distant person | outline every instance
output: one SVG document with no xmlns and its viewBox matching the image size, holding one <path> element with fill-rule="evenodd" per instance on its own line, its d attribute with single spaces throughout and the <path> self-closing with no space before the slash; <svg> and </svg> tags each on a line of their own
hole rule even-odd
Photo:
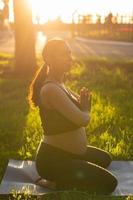
<svg viewBox="0 0 133 200">
<path fill-rule="evenodd" d="M 30 102 L 39 108 L 42 125 L 45 135 L 38 148 L 36 156 L 36 167 L 39 174 L 42 179 L 46 179 L 47 183 L 43 185 L 55 189 L 69 189 L 76 188 L 80 190 L 86 190 L 92 193 L 95 192 L 99 194 L 108 194 L 114 191 L 117 184 L 116 178 L 106 169 L 111 162 L 110 156 L 107 152 L 95 147 L 87 145 L 87 141 L 85 129 L 90 120 L 91 96 L 87 88 L 82 88 L 79 96 L 73 92 L 64 85 L 63 80 L 65 73 L 70 71 L 72 63 L 71 51 L 67 43 L 61 39 L 50 39 L 45 46 L 42 55 L 45 62 L 44 66 L 39 69 L 30 87 L 30 95 L 29 93 Z"/>
<path fill-rule="evenodd" d="M 114 24 L 113 23 L 113 14 L 110 12 L 105 18 L 105 24 L 110 25 Z"/>
</svg>

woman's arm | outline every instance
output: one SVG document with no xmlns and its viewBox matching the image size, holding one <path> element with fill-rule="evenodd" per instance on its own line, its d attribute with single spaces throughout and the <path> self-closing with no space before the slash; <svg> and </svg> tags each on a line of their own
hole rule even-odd
<svg viewBox="0 0 133 200">
<path fill-rule="evenodd" d="M 69 90 L 73 96 L 77 98 L 79 100 L 80 99 L 80 95 L 79 95 L 71 90 L 70 88 Z"/>
<path fill-rule="evenodd" d="M 52 108 L 56 109 L 59 112 L 74 123 L 78 125 L 85 126 L 89 123 L 89 112 L 84 110 L 85 111 L 80 110 L 70 99 L 62 89 L 58 87 L 54 84 L 52 83 L 48 83 L 50 84 L 44 85 L 46 86 L 41 89 L 41 100 L 48 98 L 47 99 L 47 100 Z"/>
</svg>

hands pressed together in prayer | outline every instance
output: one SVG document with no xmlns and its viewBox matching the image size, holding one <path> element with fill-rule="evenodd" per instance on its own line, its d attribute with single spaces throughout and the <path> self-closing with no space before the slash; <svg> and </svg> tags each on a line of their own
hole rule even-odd
<svg viewBox="0 0 133 200">
<path fill-rule="evenodd" d="M 81 110 L 84 111 L 90 111 L 91 109 L 91 99 L 92 95 L 88 90 L 86 87 L 84 87 L 80 90 L 80 94 L 79 101 L 81 106 Z"/>
</svg>

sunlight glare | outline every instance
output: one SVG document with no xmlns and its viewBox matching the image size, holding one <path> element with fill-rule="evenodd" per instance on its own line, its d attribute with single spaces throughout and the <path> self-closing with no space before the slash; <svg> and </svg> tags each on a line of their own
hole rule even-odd
<svg viewBox="0 0 133 200">
<path fill-rule="evenodd" d="M 116 0 L 111 0 L 113 1 L 109 2 L 106 0 L 95 0 L 91 1 L 87 0 L 86 1 L 78 0 L 69 0 L 65 1 L 59 0 L 52 1 L 54 0 L 43 1 L 45 0 L 28 0 L 31 1 L 31 5 L 33 14 L 33 20 L 36 24 L 38 22 L 41 24 L 46 22 L 49 20 L 51 21 L 57 19 L 57 17 L 61 17 L 62 21 L 65 22 L 72 22 L 72 18 L 73 14 L 76 10 L 78 10 L 77 15 L 80 14 L 90 14 L 99 15 L 99 14 L 103 16 L 107 15 L 109 12 L 113 12 L 114 15 L 118 14 L 116 13 L 123 14 L 132 14 L 133 2 L 132 2 L 129 0 L 121 0 L 122 2 L 121 6 Z M 96 20 L 95 16 L 92 20 L 94 23 Z"/>
<path fill-rule="evenodd" d="M 36 51 L 39 53 L 37 54 L 41 54 L 43 48 L 45 43 L 46 43 L 47 38 L 45 34 L 42 32 L 38 31 L 37 34 L 37 38 L 36 42 L 37 40 L 36 47 Z"/>
<path fill-rule="evenodd" d="M 1 0 L 0 2 L 0 10 L 3 9 L 4 5 L 4 4 Z"/>
<path fill-rule="evenodd" d="M 51 0 L 47 1 L 47 4 L 46 1 L 39 0 L 32 0 L 31 2 L 33 14 L 33 17 L 34 15 L 36 19 L 37 17 L 40 18 L 40 23 L 46 22 L 48 20 L 55 20 L 59 15 L 60 17 L 60 11 L 59 13 L 61 0 L 56 0 L 55 4 L 53 1 L 54 0 Z M 36 20 L 35 18 L 34 20 Z"/>
</svg>

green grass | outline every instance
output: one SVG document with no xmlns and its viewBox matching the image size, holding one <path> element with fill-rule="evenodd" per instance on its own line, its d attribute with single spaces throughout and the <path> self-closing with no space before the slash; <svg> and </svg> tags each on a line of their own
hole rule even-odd
<svg viewBox="0 0 133 200">
<path fill-rule="evenodd" d="M 74 64 L 70 72 L 66 81 L 66 85 L 78 93 L 83 86 L 86 86 L 93 93 L 92 101 L 91 122 L 86 128 L 88 143 L 109 151 L 112 155 L 113 159 L 122 160 L 132 160 L 133 156 L 133 102 L 133 60 L 121 60 L 121 61 L 110 59 L 92 57 L 90 58 L 85 58 L 78 60 L 74 60 Z M 2 180 L 7 163 L 10 158 L 19 159 L 34 159 L 38 144 L 43 133 L 39 116 L 38 109 L 31 109 L 28 104 L 27 97 L 29 84 L 31 80 L 14 78 L 0 78 L 0 153 L 0 180 Z M 70 191 L 72 192 L 57 193 L 56 195 L 50 194 L 40 199 L 59 199 L 63 200 L 68 199 L 80 199 L 85 200 L 94 199 L 92 200 L 110 199 L 133 200 L 133 197 L 106 197 L 90 196 L 87 193 Z M 0 60 L 8 60 L 4 67 L 10 62 L 10 57 L 2 58 L 0 54 Z M 17 197 L 16 198 L 21 199 L 23 198 Z M 40 64 L 41 60 L 39 60 Z"/>
<path fill-rule="evenodd" d="M 8 68 L 8 67 L 12 68 L 13 66 L 13 55 L 6 53 L 0 53 L 0 71 L 4 68 Z"/>
<path fill-rule="evenodd" d="M 71 86 L 79 92 L 79 91 L 82 86 L 86 86 L 92 92 L 93 96 L 92 101 L 92 106 L 91 121 L 86 129 L 88 138 L 88 142 L 93 145 L 103 148 L 109 151 L 115 159 L 120 159 L 129 160 L 133 158 L 133 138 L 132 134 L 133 130 L 133 89 L 132 91 L 133 83 L 133 61 L 128 61 L 124 60 L 122 61 L 103 59 L 96 59 L 85 59 L 81 61 L 77 61 L 76 65 L 77 65 L 76 69 L 71 72 L 73 81 L 70 81 Z"/>
</svg>

